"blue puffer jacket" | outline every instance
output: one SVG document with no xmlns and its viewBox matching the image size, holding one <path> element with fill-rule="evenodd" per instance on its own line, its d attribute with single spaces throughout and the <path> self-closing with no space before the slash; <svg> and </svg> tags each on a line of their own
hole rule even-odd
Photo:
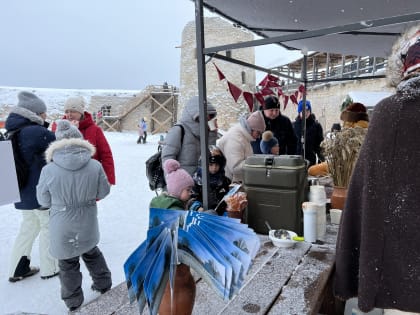
<svg viewBox="0 0 420 315">
<path fill-rule="evenodd" d="M 55 140 L 55 135 L 45 127 L 47 126 L 43 119 L 34 113 L 22 107 L 15 107 L 7 118 L 5 126 L 7 131 L 11 131 L 24 127 L 20 130 L 18 141 L 20 145 L 21 154 L 26 163 L 30 166 L 28 182 L 20 191 L 21 202 L 15 203 L 15 208 L 29 210 L 36 209 L 40 207 L 36 197 L 36 188 L 42 167 L 46 164 L 44 153 L 50 143 Z"/>
</svg>

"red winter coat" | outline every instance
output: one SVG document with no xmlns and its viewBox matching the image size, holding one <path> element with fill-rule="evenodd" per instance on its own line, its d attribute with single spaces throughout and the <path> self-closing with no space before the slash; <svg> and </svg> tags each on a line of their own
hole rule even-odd
<svg viewBox="0 0 420 315">
<path fill-rule="evenodd" d="M 114 162 L 112 152 L 110 147 L 107 141 L 101 128 L 95 124 L 90 113 L 85 111 L 83 120 L 79 121 L 79 130 L 82 134 L 85 140 L 87 140 L 96 148 L 96 152 L 93 158 L 99 161 L 102 165 L 107 176 L 108 180 L 111 185 L 115 185 L 116 182 L 115 177 L 115 173 Z M 62 118 L 66 120 L 66 115 Z"/>
</svg>

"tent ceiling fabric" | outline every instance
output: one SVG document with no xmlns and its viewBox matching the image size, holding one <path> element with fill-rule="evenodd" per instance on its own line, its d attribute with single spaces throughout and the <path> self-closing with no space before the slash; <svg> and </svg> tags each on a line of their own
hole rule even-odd
<svg viewBox="0 0 420 315">
<path fill-rule="evenodd" d="M 416 13 L 420 13 L 420 0 L 354 0 L 350 1 L 336 0 L 320 0 L 316 1 L 298 0 L 203 0 L 204 6 L 208 9 L 260 35 L 265 38 L 269 38 L 304 31 L 315 30 L 361 22 Z M 362 30 L 358 32 L 393 33 L 398 35 L 335 34 L 312 38 L 291 41 L 280 43 L 284 46 L 300 50 L 305 48 L 310 51 L 328 52 L 349 55 L 357 55 L 383 57 L 387 57 L 396 38 L 407 26 L 414 23 L 402 23 L 380 27 L 374 27 Z"/>
</svg>

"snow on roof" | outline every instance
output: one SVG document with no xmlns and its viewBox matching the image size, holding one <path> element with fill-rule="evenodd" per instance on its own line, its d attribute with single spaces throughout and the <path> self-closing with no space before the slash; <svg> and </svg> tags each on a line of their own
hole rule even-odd
<svg viewBox="0 0 420 315">
<path fill-rule="evenodd" d="M 348 94 L 353 101 L 354 102 L 359 102 L 363 104 L 367 107 L 374 107 L 378 102 L 387 97 L 393 94 L 392 92 L 384 91 L 377 92 L 365 91 L 350 91 Z"/>
</svg>

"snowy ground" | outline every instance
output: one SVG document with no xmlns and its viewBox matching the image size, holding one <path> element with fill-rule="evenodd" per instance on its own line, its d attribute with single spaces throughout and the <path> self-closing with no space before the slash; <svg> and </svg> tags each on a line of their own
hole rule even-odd
<svg viewBox="0 0 420 315">
<path fill-rule="evenodd" d="M 148 216 L 148 204 L 155 193 L 149 190 L 145 172 L 145 160 L 156 151 L 159 135 L 149 136 L 147 144 L 136 144 L 137 133 L 133 132 L 114 133 L 106 132 L 105 134 L 112 148 L 115 164 L 117 185 L 112 187 L 110 195 L 98 203 L 99 222 L 101 235 L 99 247 L 103 252 L 112 274 L 113 287 L 124 281 L 123 263 L 128 256 L 146 236 Z M 20 226 L 21 217 L 19 212 L 15 210 L 13 205 L 0 206 L 0 219 L 1 223 L 0 236 L 0 260 L 1 264 L 0 273 L 0 314 L 11 314 L 21 312 L 55 315 L 67 314 L 67 308 L 60 298 L 60 286 L 58 277 L 47 280 L 41 280 L 39 274 L 19 282 L 13 283 L 8 282 L 8 273 L 10 253 L 17 233 Z M 90 290 L 92 282 L 82 261 L 83 283 L 83 289 L 86 303 L 96 298 L 99 294 Z M 39 266 L 38 239 L 33 247 L 32 256 L 32 265 Z"/>
</svg>

